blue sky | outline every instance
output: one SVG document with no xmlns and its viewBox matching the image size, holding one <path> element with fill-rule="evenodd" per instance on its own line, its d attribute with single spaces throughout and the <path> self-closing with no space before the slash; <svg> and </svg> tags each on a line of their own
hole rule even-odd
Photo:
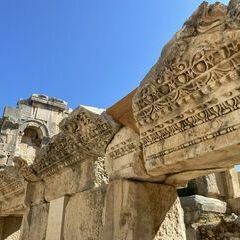
<svg viewBox="0 0 240 240">
<path fill-rule="evenodd" d="M 109 0 L 21 0 L 1 0 L 0 6 L 0 113 L 6 105 L 14 106 L 19 98 L 26 98 L 33 93 L 40 93 L 61 98 L 69 102 L 70 107 L 74 108 L 81 104 L 105 108 L 113 104 L 135 88 L 158 58 L 162 48 L 181 27 L 184 22 L 192 13 L 202 1 L 198 0 L 169 0 L 165 1 L 155 0 L 123 0 L 119 1 Z"/>
<path fill-rule="evenodd" d="M 123 0 L 119 1 L 109 0 L 21 0 L 1 0 L 0 6 L 0 112 L 5 105 L 14 105 L 19 98 L 26 98 L 32 93 L 40 93 L 61 98 L 69 102 L 70 106 L 73 108 L 81 104 L 105 108 L 111 105 L 136 87 L 160 55 L 161 50 L 164 45 L 182 25 L 201 2 L 200 0 L 169 0 L 165 1 L 153 0 Z"/>
</svg>

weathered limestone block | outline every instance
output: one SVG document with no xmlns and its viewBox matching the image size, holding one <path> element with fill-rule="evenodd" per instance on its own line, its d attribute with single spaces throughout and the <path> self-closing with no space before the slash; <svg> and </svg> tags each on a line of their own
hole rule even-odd
<svg viewBox="0 0 240 240">
<path fill-rule="evenodd" d="M 204 196 L 197 195 L 193 195 L 191 196 L 185 197 L 181 197 L 180 200 L 181 200 L 181 204 L 184 210 L 184 214 L 185 222 L 187 226 L 193 223 L 198 221 L 204 213 L 226 213 L 227 207 L 227 203 L 217 199 L 204 197 Z"/>
<path fill-rule="evenodd" d="M 232 212 L 234 212 L 236 214 L 240 215 L 240 197 L 232 199 L 228 199 L 227 201 Z"/>
<path fill-rule="evenodd" d="M 178 187 L 182 187 L 186 186 L 189 180 L 194 179 L 201 176 L 206 176 L 204 175 L 210 174 L 214 172 L 222 172 L 228 170 L 225 168 L 226 169 L 221 168 L 217 168 L 215 169 L 202 169 L 198 170 L 186 171 L 171 174 L 165 178 L 164 183 L 170 185 Z"/>
<path fill-rule="evenodd" d="M 79 107 L 70 114 L 68 118 L 64 119 L 60 124 L 60 128 L 62 131 L 51 140 L 49 144 L 42 148 L 37 155 L 33 164 L 33 168 L 37 175 L 42 178 L 53 174 L 66 167 L 76 163 L 105 156 L 105 151 L 108 144 L 119 129 L 119 125 L 110 118 L 105 112 L 101 113 L 97 112 L 91 108 L 85 107 Z"/>
<path fill-rule="evenodd" d="M 240 197 L 240 183 L 238 177 L 238 175 L 234 168 L 232 168 L 224 173 L 225 177 L 226 189 L 227 194 L 226 198 L 228 199 L 232 199 Z"/>
<path fill-rule="evenodd" d="M 178 239 L 182 240 L 186 239 L 185 232 L 185 227 L 183 217 L 184 214 L 180 203 L 180 200 L 177 198 L 172 206 L 171 206 L 166 215 L 163 222 L 160 227 L 154 239 L 155 240 L 173 240 Z"/>
<path fill-rule="evenodd" d="M 40 178 L 36 176 L 36 174 L 32 167 L 32 165 L 28 165 L 27 161 L 21 157 L 19 156 L 15 156 L 13 159 L 14 166 L 17 170 L 19 174 L 23 178 L 28 182 L 34 182 L 42 180 Z"/>
<path fill-rule="evenodd" d="M 24 180 L 18 172 L 16 168 L 12 166 L 10 166 L 3 169 L 0 169 L 0 199 L 8 198 L 10 195 L 23 192 L 24 190 L 24 184 L 25 184 Z"/>
<path fill-rule="evenodd" d="M 113 139 L 108 146 L 106 152 L 106 159 L 105 163 L 106 165 L 106 169 L 110 178 L 114 179 L 115 178 L 126 178 L 145 179 L 151 177 L 146 172 L 142 156 L 142 151 L 140 142 L 138 134 L 131 129 L 127 127 L 122 127 L 116 134 Z"/>
<path fill-rule="evenodd" d="M 239 80 L 240 74 L 240 24 L 238 17 L 240 6 L 239 1 L 232 1 L 228 7 L 219 3 L 209 5 L 205 1 L 183 26 L 183 27 L 165 47 L 158 62 L 154 65 L 141 84 L 133 100 L 133 111 L 140 134 L 140 140 L 143 145 L 143 154 L 146 168 L 149 174 L 156 176 L 186 171 L 210 169 L 229 168 L 239 162 L 240 156 L 240 117 L 240 84 Z"/>
<path fill-rule="evenodd" d="M 152 239 L 161 240 L 166 239 L 171 240 L 180 239 L 185 239 L 185 230 L 184 226 L 183 213 L 174 187 L 152 183 L 135 182 L 124 180 L 113 180 L 108 186 L 105 207 L 103 237 L 104 240 L 147 240 Z"/>
<path fill-rule="evenodd" d="M 225 195 L 224 184 L 223 173 L 213 173 L 206 176 L 198 178 L 194 180 L 196 186 L 197 194 L 200 195 L 207 197 L 218 198 L 223 199 Z"/>
<path fill-rule="evenodd" d="M 46 201 L 44 197 L 45 189 L 45 182 L 43 181 L 39 181 L 37 182 L 30 182 L 27 184 L 27 188 L 25 196 L 25 205 L 29 207 L 34 205 L 38 205 L 46 202 Z"/>
<path fill-rule="evenodd" d="M 240 227 L 237 216 L 233 214 L 231 215 L 224 215 L 219 219 L 209 219 L 208 221 L 197 223 L 195 225 L 197 232 L 197 237 L 196 239 L 198 240 L 206 239 L 211 240 L 221 239 L 238 240 L 240 239 Z M 195 239 L 194 239 L 190 238 L 188 239 L 195 240 Z"/>
<path fill-rule="evenodd" d="M 58 199 L 54 200 L 50 202 L 48 218 L 48 222 L 46 236 L 46 240 L 62 240 L 63 238 L 63 227 L 64 221 L 65 207 L 67 203 L 68 199 L 69 198 L 65 196 Z"/>
<path fill-rule="evenodd" d="M 87 190 L 96 187 L 98 187 L 108 182 L 108 178 L 104 173 L 104 169 L 99 168 L 103 165 L 102 159 L 93 161 L 91 158 L 91 160 L 87 160 L 83 162 L 78 162 L 50 176 L 44 178 L 45 185 L 45 189 L 44 198 L 48 202 L 54 199 L 60 198 L 61 196 L 68 195 Z"/>
<path fill-rule="evenodd" d="M 5 168 L 0 170 L 0 215 L 5 215 L 19 212 L 25 208 L 24 201 L 26 185 L 26 182 L 23 177 L 19 174 L 18 169 L 12 166 L 9 166 Z"/>
<path fill-rule="evenodd" d="M 27 209 L 24 215 L 20 233 L 20 240 L 45 240 L 46 235 L 47 223 L 48 218 L 49 204 L 40 204 Z"/>
<path fill-rule="evenodd" d="M 0 202 L 0 216 L 3 216 L 11 214 L 17 214 L 15 215 L 21 214 L 19 215 L 23 214 L 26 208 L 25 202 L 25 194 L 23 193 L 19 194 L 13 195 L 7 199 L 3 200 L 5 201 Z"/>
<path fill-rule="evenodd" d="M 5 107 L 2 119 L 0 121 L 0 165 L 13 165 L 12 159 L 17 155 L 23 157 L 30 165 L 34 159 L 36 151 L 38 151 L 40 147 L 48 142 L 49 138 L 55 135 L 59 132 L 58 124 L 68 114 L 69 110 L 67 106 L 67 103 L 59 99 L 53 98 L 44 95 L 34 94 L 27 99 L 18 100 L 17 107 Z"/>
<path fill-rule="evenodd" d="M 102 237 L 103 221 L 102 222 L 103 216 L 104 201 L 106 193 L 106 187 L 100 187 L 102 188 L 97 188 L 79 193 L 76 194 L 70 197 L 65 209 L 64 228 L 63 230 L 64 240 L 79 240 L 77 239 L 86 240 L 107 240 Z"/>
</svg>

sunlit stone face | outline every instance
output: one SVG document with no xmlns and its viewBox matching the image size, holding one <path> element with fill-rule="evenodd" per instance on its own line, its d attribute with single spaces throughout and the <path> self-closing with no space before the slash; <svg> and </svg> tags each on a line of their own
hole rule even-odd
<svg viewBox="0 0 240 240">
<path fill-rule="evenodd" d="M 145 165 L 149 173 L 155 175 L 179 172 L 183 168 L 187 170 L 207 168 L 217 168 L 221 166 L 220 162 L 228 160 L 227 166 L 240 157 L 240 149 L 235 145 L 234 151 L 230 147 L 239 142 L 238 132 L 239 126 L 240 80 L 240 32 L 235 15 L 231 15 L 231 9 L 227 12 L 226 7 L 217 4 L 208 8 L 205 6 L 192 16 L 185 26 L 164 49 L 160 59 L 143 81 L 134 97 L 133 106 L 134 115 L 139 127 L 140 139 L 143 146 Z M 201 16 L 196 23 L 195 15 Z M 210 155 L 215 152 L 214 158 Z"/>
</svg>

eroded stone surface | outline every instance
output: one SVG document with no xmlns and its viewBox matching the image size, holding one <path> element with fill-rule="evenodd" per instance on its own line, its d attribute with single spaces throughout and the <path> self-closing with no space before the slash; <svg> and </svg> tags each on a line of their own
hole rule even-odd
<svg viewBox="0 0 240 240">
<path fill-rule="evenodd" d="M 198 240 L 207 239 L 211 240 L 220 239 L 225 239 L 236 240 L 240 239 L 240 230 L 237 216 L 233 214 L 229 215 L 226 214 L 219 217 L 207 218 L 199 222 L 194 224 L 194 226 L 196 230 L 196 238 L 192 238 L 192 240 Z"/>
<path fill-rule="evenodd" d="M 232 199 L 228 199 L 228 201 L 227 201 L 232 212 L 233 212 L 240 215 L 240 197 Z"/>
<path fill-rule="evenodd" d="M 0 166 L 8 165 L 12 165 L 13 157 L 17 155 L 27 160 L 28 164 L 32 163 L 35 157 L 36 152 L 40 147 L 48 142 L 49 138 L 53 136 L 59 132 L 58 123 L 68 115 L 69 111 L 66 102 L 62 100 L 38 94 L 32 94 L 28 99 L 20 100 L 18 103 L 16 108 L 6 107 L 0 125 Z"/>
<path fill-rule="evenodd" d="M 64 223 L 65 207 L 68 201 L 68 197 L 66 196 L 59 198 L 51 201 L 49 205 L 49 209 L 47 225 L 46 238 L 46 240 L 59 240 L 63 239 L 63 227 Z"/>
<path fill-rule="evenodd" d="M 195 181 L 197 193 L 198 195 L 202 195 L 206 197 L 220 198 L 224 198 L 225 194 L 225 189 L 223 175 L 222 173 L 216 173 L 218 174 L 213 173 L 206 176 L 196 179 Z"/>
<path fill-rule="evenodd" d="M 31 182 L 27 184 L 27 187 L 25 200 L 25 204 L 28 206 L 38 205 L 46 202 L 44 195 L 45 191 L 45 183 L 43 181 L 39 181 L 37 182 Z"/>
<path fill-rule="evenodd" d="M 100 187 L 102 185 L 107 183 L 108 181 L 107 177 L 104 173 L 104 169 L 101 168 L 102 164 L 98 160 L 94 160 L 90 159 L 92 160 L 87 160 L 83 162 L 79 162 L 75 164 L 65 168 L 64 170 L 57 173 L 51 176 L 45 177 L 44 180 L 46 186 L 44 196 L 45 200 L 49 202 L 54 199 L 59 198 L 65 195 L 70 195 L 96 187 Z"/>
<path fill-rule="evenodd" d="M 104 201 L 106 193 L 105 187 L 101 188 L 97 188 L 93 190 L 90 190 L 75 194 L 75 195 L 71 196 L 66 206 L 65 213 L 64 225 L 63 234 L 65 240 L 77 240 L 81 237 L 81 240 L 91 240 L 89 239 L 107 240 L 102 237 L 103 221 L 103 215 Z"/>
<path fill-rule="evenodd" d="M 0 165 L 12 165 L 14 161 L 15 167 L 5 167 L 0 173 L 0 215 L 13 214 L 22 214 L 27 204 L 28 208 L 23 220 L 21 240 L 49 240 L 62 238 L 72 240 L 80 238 L 84 240 L 166 240 L 185 239 L 185 233 L 182 209 L 174 186 L 184 186 L 189 180 L 200 176 L 232 167 L 240 158 L 240 86 L 239 82 L 240 72 L 240 22 L 238 18 L 240 11 L 240 1 L 232 0 L 228 7 L 218 3 L 210 5 L 204 2 L 163 50 L 161 57 L 143 81 L 137 91 L 123 101 L 129 105 L 133 97 L 133 111 L 137 125 L 133 120 L 131 107 L 124 108 L 124 104 L 120 104 L 121 108 L 119 122 L 133 128 L 121 127 L 104 111 L 82 105 L 60 123 L 60 133 L 49 140 L 59 130 L 56 124 L 69 113 L 64 102 L 34 94 L 30 99 L 19 102 L 19 110 L 7 109 L 4 119 L 0 121 Z M 185 221 L 189 230 L 196 229 L 203 238 L 214 239 L 218 237 L 236 237 L 229 234 L 232 225 L 226 222 L 226 203 L 215 199 L 193 196 L 181 200 L 185 211 Z M 228 191 L 229 204 L 237 213 L 240 192 L 236 174 L 228 171 L 225 180 Z M 208 177 L 206 187 L 207 196 L 222 196 L 215 179 Z M 112 181 L 107 186 L 108 180 L 104 167 L 105 156 L 107 169 Z M 164 185 L 142 181 L 164 181 Z M 204 226 L 204 221 L 209 221 L 214 227 Z M 221 232 L 222 226 L 224 234 L 220 236 L 217 231 Z M 19 156 L 13 159 L 12 153 Z M 7 139 L 7 129 L 10 133 Z M 29 165 L 35 157 L 33 164 Z"/>
<path fill-rule="evenodd" d="M 106 168 L 109 175 L 111 179 L 118 178 L 140 178 L 145 179 L 150 177 L 146 172 L 142 156 L 141 143 L 140 145 L 139 135 L 129 128 L 123 126 L 116 134 L 113 139 L 108 146 L 106 152 Z"/>
<path fill-rule="evenodd" d="M 179 198 L 181 199 L 181 204 L 184 210 L 185 216 L 184 214 L 186 224 L 190 224 L 198 221 L 202 214 L 207 212 L 214 213 L 226 213 L 227 207 L 227 203 L 217 199 L 204 197 L 204 196 L 197 195 L 193 195 L 193 196 Z"/>
<path fill-rule="evenodd" d="M 26 183 L 23 177 L 21 176 L 16 168 L 12 166 L 8 166 L 4 169 L 0 169 L 0 215 L 6 215 L 15 212 L 23 211 L 25 207 L 24 204 L 25 195 Z"/>
<path fill-rule="evenodd" d="M 33 168 L 37 175 L 43 177 L 50 176 L 64 168 L 77 162 L 81 162 L 92 159 L 92 160 L 100 157 L 104 157 L 106 148 L 114 135 L 119 130 L 119 125 L 111 119 L 112 118 L 105 113 L 106 112 L 99 114 L 83 107 L 79 107 L 70 114 L 68 118 L 63 120 L 60 125 L 62 131 L 52 139 L 50 143 L 41 149 L 37 155 L 33 164 Z"/>
<path fill-rule="evenodd" d="M 46 235 L 47 223 L 48 216 L 49 204 L 42 204 L 40 205 L 32 206 L 30 209 L 28 208 L 23 218 L 23 221 L 21 229 L 20 240 L 45 240 Z"/>
<path fill-rule="evenodd" d="M 183 220 L 183 213 L 177 197 L 175 188 L 169 186 L 151 183 L 145 183 L 122 180 L 116 180 L 111 182 L 108 186 L 107 197 L 106 195 L 104 230 L 103 232 L 104 240 L 120 240 L 118 239 L 136 240 L 140 239 L 142 240 L 155 239 L 167 239 L 185 239 L 185 232 Z"/>
<path fill-rule="evenodd" d="M 140 140 L 143 146 L 145 165 L 148 172 L 155 176 L 193 170 L 199 170 L 231 167 L 239 161 L 240 153 L 239 144 L 240 140 L 239 135 L 239 104 L 240 100 L 239 87 L 240 44 L 238 39 L 240 35 L 240 25 L 237 16 L 239 12 L 239 1 L 232 1 L 229 7 L 219 3 L 208 5 L 205 1 L 184 25 L 184 26 L 165 47 L 162 52 L 160 59 L 147 75 L 138 89 L 133 101 L 134 114 L 140 133 Z"/>
<path fill-rule="evenodd" d="M 239 183 L 238 175 L 234 168 L 233 168 L 231 169 L 230 169 L 223 174 L 225 174 L 224 178 L 225 177 L 224 181 L 226 185 L 226 190 L 227 194 L 226 195 L 226 199 L 230 199 L 239 198 L 240 196 L 240 181 Z"/>
</svg>

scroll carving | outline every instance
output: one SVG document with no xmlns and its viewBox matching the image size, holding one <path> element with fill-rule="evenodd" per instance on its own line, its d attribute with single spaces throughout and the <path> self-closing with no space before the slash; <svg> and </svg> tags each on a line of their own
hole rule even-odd
<svg viewBox="0 0 240 240">
<path fill-rule="evenodd" d="M 148 173 L 155 175 L 168 174 L 174 171 L 179 171 L 181 164 L 185 166 L 187 170 L 191 170 L 192 152 L 194 151 L 199 164 L 194 169 L 203 169 L 207 158 L 203 156 L 204 163 L 201 167 L 201 155 L 205 156 L 211 146 L 214 151 L 220 151 L 227 148 L 228 141 L 239 129 L 240 86 L 239 82 L 240 76 L 240 23 L 239 19 L 240 13 L 240 1 L 230 1 L 229 6 L 218 3 L 209 6 L 205 1 L 183 26 L 183 27 L 165 47 L 162 52 L 160 59 L 145 78 L 139 87 L 133 101 L 133 112 L 139 129 L 145 163 Z M 229 163 L 233 164 L 239 161 L 239 156 L 229 150 L 218 161 L 224 161 L 229 158 Z M 216 165 L 217 160 L 209 157 L 209 167 L 221 167 Z M 179 170 L 173 168 L 177 164 Z"/>
<path fill-rule="evenodd" d="M 78 161 L 83 161 L 99 157 L 104 156 L 107 145 L 119 128 L 118 124 L 114 122 L 111 118 L 104 113 L 100 114 L 95 113 L 83 107 L 80 107 L 72 112 L 69 116 L 60 123 L 61 132 L 52 139 L 50 143 L 41 149 L 36 158 L 33 164 L 33 168 L 37 175 L 42 176 L 50 175 L 57 171 Z"/>
<path fill-rule="evenodd" d="M 1 170 L 0 173 L 0 201 L 5 201 L 5 199 L 9 198 L 13 195 L 19 194 L 24 192 L 24 180 L 21 175 L 20 175 L 15 167 L 6 167 L 6 168 Z"/>
</svg>

